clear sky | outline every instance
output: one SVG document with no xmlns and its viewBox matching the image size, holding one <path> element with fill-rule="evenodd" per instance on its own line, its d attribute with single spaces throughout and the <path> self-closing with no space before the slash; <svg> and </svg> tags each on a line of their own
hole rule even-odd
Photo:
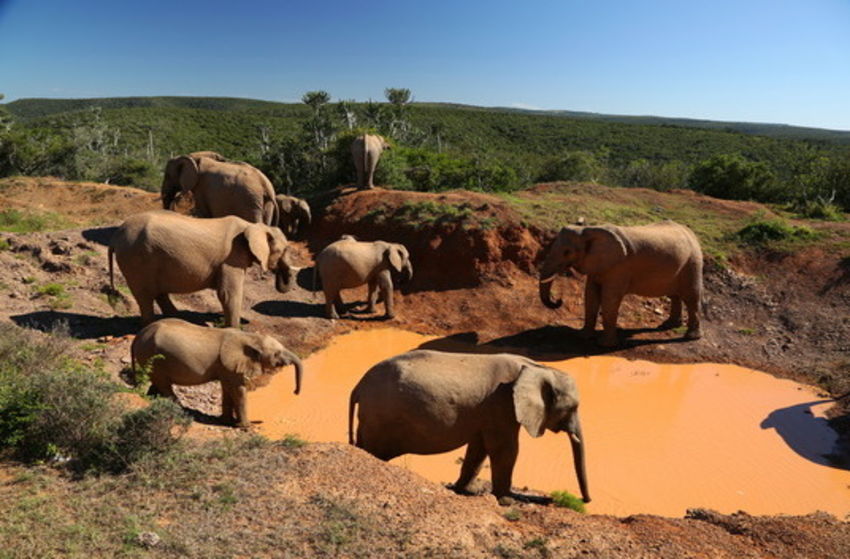
<svg viewBox="0 0 850 559">
<path fill-rule="evenodd" d="M 456 0 L 452 1 L 292 0 L 0 0 L 0 90 L 10 100 L 27 97 L 92 97 L 170 95 L 229 96 L 296 102 L 306 90 L 325 89 L 336 99 L 383 100 L 384 87 L 411 88 L 415 100 L 518 107 L 781 123 L 850 130 L 850 0 Z"/>
</svg>

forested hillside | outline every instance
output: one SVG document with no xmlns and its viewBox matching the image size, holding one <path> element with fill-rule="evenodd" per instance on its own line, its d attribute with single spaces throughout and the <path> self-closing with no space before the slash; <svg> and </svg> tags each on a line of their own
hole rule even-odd
<svg viewBox="0 0 850 559">
<path fill-rule="evenodd" d="M 829 213 L 829 206 L 850 207 L 850 133 L 783 126 L 557 112 L 535 112 L 444 104 L 412 103 L 409 90 L 387 90 L 387 102 L 332 102 L 325 92 L 307 92 L 302 103 L 280 103 L 234 98 L 142 97 L 100 99 L 23 99 L 5 105 L 10 121 L 0 140 L 0 174 L 52 175 L 157 188 L 165 160 L 176 154 L 211 148 L 230 158 L 250 161 L 267 172 L 280 190 L 303 193 L 332 187 L 354 180 L 347 145 L 353 135 L 364 130 L 376 131 L 390 138 L 397 147 L 383 158 L 378 181 L 399 188 L 426 190 L 461 188 L 488 190 L 511 190 L 546 180 L 582 180 L 622 186 L 640 186 L 665 190 L 688 187 L 722 197 L 792 203 L 810 213 Z"/>
</svg>

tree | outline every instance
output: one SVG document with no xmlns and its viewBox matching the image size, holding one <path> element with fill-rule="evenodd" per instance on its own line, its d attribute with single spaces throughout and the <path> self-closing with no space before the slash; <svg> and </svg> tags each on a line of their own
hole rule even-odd
<svg viewBox="0 0 850 559">
<path fill-rule="evenodd" d="M 717 198 L 743 200 L 774 201 L 777 196 L 775 175 L 765 163 L 748 160 L 739 154 L 722 154 L 711 157 L 696 166 L 689 177 L 688 184 L 692 189 Z"/>
<path fill-rule="evenodd" d="M 405 88 L 385 88 L 385 95 L 391 106 L 390 135 L 402 141 L 407 140 L 409 135 L 412 131 L 412 127 L 407 117 L 407 107 L 412 98 L 410 90 Z"/>
<path fill-rule="evenodd" d="M 357 116 L 354 109 L 354 100 L 340 100 L 337 105 L 337 109 L 344 120 L 348 129 L 351 130 L 355 128 L 357 124 Z"/>
<path fill-rule="evenodd" d="M 317 117 L 322 107 L 330 101 L 330 96 L 327 91 L 320 90 L 315 91 L 309 91 L 302 96 L 302 102 L 310 106 L 314 113 Z"/>
</svg>

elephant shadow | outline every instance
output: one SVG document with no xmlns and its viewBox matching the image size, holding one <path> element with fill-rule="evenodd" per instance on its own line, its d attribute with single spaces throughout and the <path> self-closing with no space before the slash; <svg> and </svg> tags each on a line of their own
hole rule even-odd
<svg viewBox="0 0 850 559">
<path fill-rule="evenodd" d="M 850 471 L 850 454 L 840 451 L 838 434 L 832 427 L 829 420 L 822 418 L 815 417 L 811 409 L 813 406 L 834 401 L 830 399 L 825 399 L 795 405 L 777 409 L 770 413 L 760 424 L 761 429 L 774 429 L 790 449 L 800 456 L 816 464 Z"/>
<path fill-rule="evenodd" d="M 108 246 L 114 233 L 118 228 L 118 226 L 108 226 L 106 227 L 92 228 L 82 231 L 83 238 L 87 240 L 104 246 Z"/>
<path fill-rule="evenodd" d="M 620 329 L 620 333 L 626 337 L 618 346 L 610 348 L 600 347 L 594 340 L 583 338 L 581 330 L 565 326 L 544 326 L 495 339 L 482 344 L 476 332 L 459 333 L 423 343 L 418 348 L 460 353 L 514 353 L 524 355 L 532 359 L 546 361 L 556 361 L 579 357 L 608 354 L 644 345 L 664 343 L 679 343 L 689 341 L 684 339 L 634 340 L 629 337 L 643 333 L 660 331 L 656 328 Z"/>
<path fill-rule="evenodd" d="M 270 316 L 292 318 L 324 317 L 324 305 L 319 303 L 313 304 L 296 301 L 280 300 L 270 300 L 260 302 L 253 306 L 252 310 L 264 315 Z"/>
<path fill-rule="evenodd" d="M 124 316 L 103 317 L 51 310 L 49 311 L 39 311 L 11 316 L 10 319 L 18 326 L 47 332 L 66 331 L 70 337 L 78 339 L 92 339 L 108 336 L 120 337 L 138 332 L 141 328 L 141 322 L 137 316 L 123 317 Z M 176 316 L 184 320 L 198 324 L 219 321 L 222 315 L 214 313 L 204 313 L 188 311 L 179 311 Z"/>
</svg>

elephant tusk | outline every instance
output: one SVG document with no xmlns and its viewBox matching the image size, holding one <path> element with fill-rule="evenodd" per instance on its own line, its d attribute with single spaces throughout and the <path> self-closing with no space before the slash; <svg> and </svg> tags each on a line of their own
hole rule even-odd
<svg viewBox="0 0 850 559">
<path fill-rule="evenodd" d="M 544 284 L 552 282 L 555 278 L 557 274 L 554 274 L 544 279 L 540 279 L 539 282 L 540 284 Z"/>
<path fill-rule="evenodd" d="M 570 433 L 570 435 L 569 435 L 572 441 L 576 444 L 582 444 L 581 441 L 581 439 L 574 433 Z"/>
</svg>

